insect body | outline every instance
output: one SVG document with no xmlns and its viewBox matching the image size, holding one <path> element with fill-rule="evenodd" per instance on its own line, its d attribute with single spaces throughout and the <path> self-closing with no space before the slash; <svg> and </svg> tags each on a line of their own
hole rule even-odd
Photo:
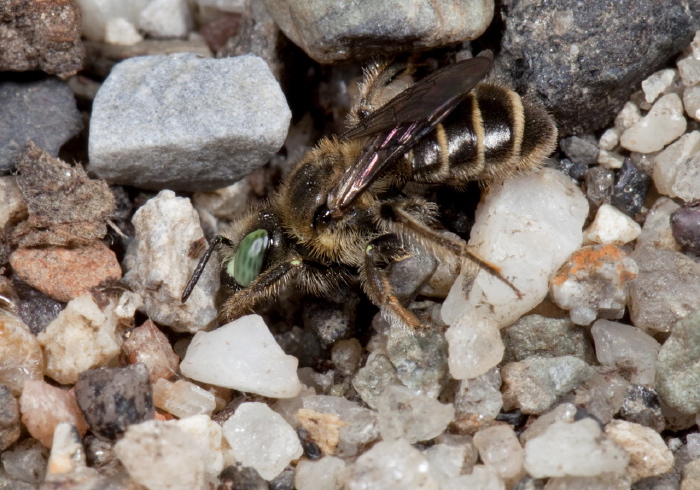
<svg viewBox="0 0 700 490">
<path fill-rule="evenodd" d="M 556 126 L 544 109 L 509 90 L 480 82 L 491 67 L 491 57 L 481 56 L 445 67 L 413 84 L 406 65 L 388 64 L 369 70 L 361 87 L 362 99 L 349 115 L 354 127 L 339 138 L 324 139 L 293 167 L 269 202 L 235 222 L 231 234 L 218 236 L 202 259 L 185 290 L 183 301 L 188 297 L 214 247 L 224 248 L 221 270 L 222 286 L 231 292 L 221 308 L 221 321 L 229 321 L 248 313 L 259 304 L 274 299 L 280 288 L 293 281 L 304 291 L 321 296 L 358 276 L 366 294 L 382 311 L 415 328 L 420 326 L 418 319 L 395 298 L 388 279 L 388 266 L 411 255 L 414 243 L 440 257 L 450 253 L 475 262 L 517 290 L 493 266 L 473 254 L 462 240 L 449 238 L 435 230 L 437 206 L 419 196 L 401 192 L 407 182 L 459 185 L 476 180 L 487 183 L 520 170 L 532 169 L 555 148 Z M 399 92 L 387 101 L 386 93 Z"/>
</svg>

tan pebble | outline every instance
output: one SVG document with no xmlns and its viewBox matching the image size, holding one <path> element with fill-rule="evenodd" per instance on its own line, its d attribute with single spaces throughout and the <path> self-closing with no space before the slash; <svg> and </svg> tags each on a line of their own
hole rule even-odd
<svg viewBox="0 0 700 490">
<path fill-rule="evenodd" d="M 39 342 L 26 325 L 17 317 L 0 309 L 0 384 L 7 385 L 14 395 L 19 395 L 25 383 L 30 380 L 43 380 L 43 375 L 45 363 L 42 351 Z"/>
<path fill-rule="evenodd" d="M 303 428 L 308 432 L 309 436 L 319 447 L 325 454 L 332 455 L 339 442 L 339 429 L 350 424 L 341 420 L 337 415 L 322 413 L 307 409 L 301 409 L 295 414 Z"/>
<path fill-rule="evenodd" d="M 90 245 L 71 249 L 60 247 L 50 247 L 38 249 L 25 248 L 16 250 L 10 257 L 12 268 L 23 281 L 57 301 L 67 302 L 86 292 L 90 289 L 107 280 L 119 280 L 122 275 L 120 266 L 114 253 L 101 242 L 97 241 Z"/>
<path fill-rule="evenodd" d="M 175 375 L 179 364 L 179 357 L 175 353 L 167 338 L 156 326 L 152 321 L 148 320 L 130 332 L 129 336 L 122 345 L 120 359 L 124 364 L 130 364 L 143 363 L 149 370 L 151 382 L 155 383 L 160 378 L 168 379 Z"/>
</svg>

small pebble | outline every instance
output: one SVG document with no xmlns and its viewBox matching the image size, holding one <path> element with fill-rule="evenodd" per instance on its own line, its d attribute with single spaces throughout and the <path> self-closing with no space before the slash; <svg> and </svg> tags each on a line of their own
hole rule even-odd
<svg viewBox="0 0 700 490">
<path fill-rule="evenodd" d="M 50 297 L 58 301 L 67 302 L 87 292 L 92 288 L 109 281 L 118 281 L 122 275 L 121 268 L 114 252 L 100 241 L 96 241 L 87 246 L 76 248 L 50 247 L 37 249 L 21 248 L 15 251 L 10 257 L 10 262 L 15 273 L 26 283 Z"/>
<path fill-rule="evenodd" d="M 686 87 L 683 93 L 683 103 L 686 114 L 693 119 L 700 122 L 700 86 Z"/>
<path fill-rule="evenodd" d="M 663 431 L 665 427 L 665 422 L 657 392 L 652 387 L 635 385 L 629 387 L 626 392 L 625 398 L 619 412 L 621 418 L 630 422 L 633 422 L 652 429 L 659 433 Z"/>
<path fill-rule="evenodd" d="M 336 369 L 343 375 L 350 375 L 356 371 L 359 363 L 363 354 L 363 349 L 359 342 L 356 338 L 345 340 L 341 340 L 335 343 L 331 351 L 331 359 Z"/>
<path fill-rule="evenodd" d="M 153 0 L 141 11 L 138 24 L 140 29 L 153 38 L 185 38 L 189 32 L 193 29 L 194 25 L 191 13 L 188 4 L 185 0 Z"/>
<path fill-rule="evenodd" d="M 378 406 L 378 401 L 379 397 L 388 386 L 397 385 L 401 384 L 397 374 L 396 369 L 386 355 L 378 353 L 371 353 L 368 357 L 365 366 L 361 368 L 353 378 L 352 385 L 366 404 L 375 410 Z"/>
<path fill-rule="evenodd" d="M 700 311 L 695 311 L 676 323 L 671 330 L 671 335 L 661 347 L 658 356 L 656 366 L 656 388 L 662 401 L 671 407 L 685 414 L 694 414 L 700 412 L 700 335 Z"/>
<path fill-rule="evenodd" d="M 467 475 L 462 475 L 450 481 L 443 488 L 446 490 L 458 490 L 468 488 L 476 488 L 484 490 L 505 490 L 505 484 L 494 469 L 486 465 L 475 465 L 471 473 Z"/>
<path fill-rule="evenodd" d="M 606 367 L 596 367 L 593 375 L 589 378 L 585 384 L 577 389 L 573 398 L 573 402 L 577 404 L 586 415 L 594 417 L 603 424 L 608 423 L 619 411 L 623 404 L 626 393 L 631 385 L 623 376 L 610 368 Z"/>
<path fill-rule="evenodd" d="M 508 363 L 501 368 L 501 373 L 504 385 L 503 393 L 504 409 L 508 411 L 514 408 L 519 408 L 523 413 L 532 414 L 539 414 L 546 410 L 559 398 L 582 384 L 591 377 L 594 371 L 589 365 L 577 357 L 568 356 L 551 358 L 540 358 L 532 357 L 519 362 Z"/>
<path fill-rule="evenodd" d="M 637 216 L 642 210 L 644 202 L 651 185 L 651 179 L 648 174 L 633 163 L 631 158 L 626 158 L 616 178 L 611 195 L 611 204 L 624 213 L 633 218 Z"/>
<path fill-rule="evenodd" d="M 423 456 L 427 459 L 430 466 L 430 473 L 432 477 L 442 488 L 448 484 L 453 479 L 457 477 L 462 473 L 463 467 L 469 466 L 467 462 L 469 452 L 473 452 L 474 460 L 477 458 L 477 452 L 472 443 L 471 436 L 449 435 L 439 438 L 440 442 L 433 445 L 422 452 Z M 466 473 L 471 468 L 465 468 Z"/>
<path fill-rule="evenodd" d="M 641 83 L 642 89 L 644 91 L 646 102 L 653 103 L 659 96 L 668 90 L 676 79 L 676 70 L 669 68 L 654 73 L 651 75 Z"/>
<path fill-rule="evenodd" d="M 500 389 L 502 382 L 499 370 L 495 368 L 474 379 L 460 381 L 459 387 L 455 396 L 454 405 L 457 418 L 461 418 L 473 416 L 481 420 L 494 420 L 501 410 L 503 403 L 503 396 Z"/>
<path fill-rule="evenodd" d="M 617 115 L 615 119 L 615 127 L 621 132 L 631 127 L 642 119 L 639 107 L 633 102 L 629 101 L 624 104 L 624 106 Z"/>
<path fill-rule="evenodd" d="M 55 427 L 53 442 L 47 468 L 46 482 L 56 481 L 60 475 L 74 473 L 81 470 L 87 470 L 85 451 L 81 441 L 81 437 L 76 428 L 67 422 L 61 422 Z M 96 470 L 89 469 L 97 474 Z"/>
<path fill-rule="evenodd" d="M 498 326 L 493 320 L 481 319 L 475 321 L 465 314 L 462 320 L 452 325 L 445 333 L 445 337 L 449 344 L 448 357 L 448 363 L 451 376 L 455 379 L 470 379 L 475 378 L 487 372 L 501 362 L 505 350 Z"/>
<path fill-rule="evenodd" d="M 302 319 L 305 329 L 314 333 L 324 348 L 333 346 L 338 341 L 349 337 L 354 333 L 356 312 L 359 301 L 359 296 L 348 293 L 344 301 L 322 298 L 303 306 Z"/>
<path fill-rule="evenodd" d="M 624 157 L 618 153 L 601 149 L 599 152 L 597 162 L 604 167 L 611 170 L 618 169 L 622 167 L 624 161 Z"/>
<path fill-rule="evenodd" d="M 618 319 L 623 316 L 629 292 L 629 284 L 636 278 L 638 271 L 637 263 L 616 245 L 596 245 L 583 247 L 574 253 L 551 281 L 550 286 L 550 299 L 559 307 L 570 312 L 571 321 L 578 325 L 589 325 L 597 318 Z"/>
<path fill-rule="evenodd" d="M 0 309 L 0 330 L 2 334 L 0 344 L 0 383 L 10 389 L 14 395 L 19 395 L 22 391 L 25 383 L 31 380 L 39 381 L 43 380 L 45 364 L 41 346 L 29 329 L 19 318 L 8 312 Z"/>
<path fill-rule="evenodd" d="M 344 483 L 344 475 L 346 463 L 341 459 L 330 456 L 326 456 L 318 461 L 313 461 L 303 460 L 297 463 L 294 482 L 297 490 L 342 490 Z"/>
<path fill-rule="evenodd" d="M 571 423 L 575 421 L 577 413 L 577 407 L 571 403 L 561 403 L 548 412 L 542 414 L 531 423 L 522 433 L 518 439 L 524 447 L 528 441 L 544 433 L 550 426 L 556 422 L 560 422 Z"/>
<path fill-rule="evenodd" d="M 655 360 L 661 346 L 654 338 L 635 327 L 602 319 L 596 321 L 591 328 L 591 334 L 594 339 L 597 357 L 601 364 L 614 367 L 633 384 L 646 385 L 653 385 L 656 373 Z"/>
<path fill-rule="evenodd" d="M 205 472 L 208 476 L 210 481 L 216 481 L 224 466 L 223 430 L 221 425 L 215 422 L 207 415 L 202 414 L 190 416 L 179 420 L 168 421 L 167 424 L 175 426 L 191 436 L 203 455 L 204 459 Z"/>
<path fill-rule="evenodd" d="M 359 490 L 368 489 L 387 490 L 396 488 L 429 489 L 438 489 L 437 484 L 429 474 L 429 465 L 425 457 L 416 449 L 403 439 L 392 441 L 381 441 L 357 458 L 356 462 L 349 468 L 349 473 L 345 485 L 346 490 Z M 386 470 L 391 467 L 391 471 Z"/>
<path fill-rule="evenodd" d="M 598 149 L 594 143 L 586 139 L 576 136 L 571 136 L 560 141 L 561 148 L 568 158 L 575 162 L 590 165 L 596 163 L 598 155 Z"/>
<path fill-rule="evenodd" d="M 286 355 L 275 341 L 262 318 L 257 315 L 248 315 L 210 332 L 198 332 L 188 347 L 187 353 L 180 366 L 182 374 L 194 380 L 215 385 L 276 398 L 291 398 L 300 394 L 301 386 L 297 373 L 298 359 L 292 356 Z"/>
<path fill-rule="evenodd" d="M 153 403 L 153 392 L 147 368 L 142 364 L 137 364 L 122 368 L 91 369 L 81 372 L 75 386 L 75 395 L 79 406 L 91 430 L 95 435 L 111 440 L 115 439 L 126 431 L 130 425 L 153 419 L 155 413 Z"/>
<path fill-rule="evenodd" d="M 619 142 L 620 131 L 616 128 L 608 128 L 603 134 L 600 139 L 598 143 L 599 148 L 608 152 L 612 151 L 618 146 Z M 600 154 L 597 157 L 597 162 L 603 164 L 600 160 Z M 608 168 L 614 168 L 609 166 L 605 166 Z"/>
<path fill-rule="evenodd" d="M 538 478 L 568 476 L 596 476 L 605 473 L 614 473 L 619 474 L 625 472 L 630 458 L 627 452 L 605 436 L 597 422 L 589 417 L 573 423 L 555 422 L 539 435 L 528 440 L 525 446 L 525 468 L 531 476 Z"/>
<path fill-rule="evenodd" d="M 117 356 L 120 349 L 121 339 L 116 330 L 120 320 L 114 312 L 115 300 L 109 300 L 106 305 L 98 305 L 94 296 L 88 293 L 78 297 L 68 303 L 63 311 L 38 335 L 37 339 L 43 348 L 46 361 L 45 374 L 62 384 L 72 384 L 77 381 L 79 373 L 92 368 L 104 365 Z"/>
<path fill-rule="evenodd" d="M 700 199 L 685 205 L 675 210 L 670 217 L 671 231 L 676 241 L 686 249 L 696 254 L 700 254 Z"/>
<path fill-rule="evenodd" d="M 666 197 L 660 197 L 656 201 L 647 214 L 640 236 L 637 239 L 636 248 L 640 250 L 645 247 L 680 251 L 681 247 L 673 235 L 670 219 L 672 215 L 680 206 L 670 199 Z"/>
<path fill-rule="evenodd" d="M 247 402 L 240 405 L 235 412 L 223 425 L 224 436 L 230 445 L 233 457 L 243 465 L 254 468 L 265 480 L 270 481 L 280 474 L 290 461 L 302 457 L 303 450 L 295 431 L 280 415 L 273 411 L 265 404 L 257 402 Z"/>
<path fill-rule="evenodd" d="M 341 420 L 337 415 L 321 413 L 312 410 L 301 408 L 296 412 L 295 416 L 301 426 L 307 435 L 321 451 L 327 455 L 332 455 L 337 447 L 340 440 L 340 429 L 350 424 Z"/>
<path fill-rule="evenodd" d="M 39 484 L 43 482 L 46 471 L 47 461 L 47 453 L 38 440 L 30 438 L 20 442 L 11 450 L 3 451 L 2 456 L 2 464 L 4 471 L 9 478 L 16 479 L 6 488 L 14 490 L 35 490 Z M 22 483 L 27 483 L 23 487 Z"/>
<path fill-rule="evenodd" d="M 146 56 L 131 58 L 116 65 L 100 88 L 93 103 L 89 143 L 90 169 L 100 177 L 111 182 L 151 189 L 169 189 L 185 191 L 205 191 L 230 185 L 264 164 L 283 145 L 291 115 L 282 91 L 263 60 L 254 56 L 242 56 L 220 59 L 207 59 L 191 53 L 179 53 L 167 56 Z"/>
<path fill-rule="evenodd" d="M 4 385 L 0 385 L 0 452 L 4 451 L 18 440 L 20 436 L 20 419 L 19 404 L 8 387 Z"/>
<path fill-rule="evenodd" d="M 126 19 L 122 17 L 116 17 L 108 19 L 105 25 L 104 39 L 105 43 L 118 45 L 131 46 L 143 41 L 143 37 L 139 33 L 135 25 L 130 22 Z"/>
<path fill-rule="evenodd" d="M 605 427 L 605 434 L 628 453 L 630 458 L 627 470 L 633 482 L 649 477 L 660 475 L 669 471 L 673 468 L 674 464 L 673 454 L 659 434 L 651 429 L 635 423 L 619 420 L 613 420 Z"/>
<path fill-rule="evenodd" d="M 186 489 L 196 489 L 205 488 L 206 475 L 204 459 L 205 455 L 193 436 L 173 424 L 153 420 L 138 424 L 131 425 L 122 438 L 115 444 L 114 449 L 119 459 L 135 482 L 151 490 Z"/>
<path fill-rule="evenodd" d="M 149 370 L 151 382 L 154 383 L 161 378 L 169 379 L 176 374 L 179 363 L 179 357 L 174 352 L 168 339 L 156 326 L 150 319 L 131 331 L 121 347 L 120 358 L 124 364 L 133 364 L 140 363 L 145 365 Z"/>
<path fill-rule="evenodd" d="M 94 41 L 103 41 L 105 34 L 106 24 L 112 19 L 121 18 L 125 19 L 133 25 L 137 25 L 140 13 L 149 3 L 149 0 L 130 0 L 126 2 L 118 0 L 75 0 L 80 8 L 82 16 L 82 33 L 88 39 Z"/>
<path fill-rule="evenodd" d="M 169 413 L 181 419 L 201 414 L 211 415 L 216 407 L 216 400 L 213 394 L 194 384 L 185 380 L 181 379 L 171 382 L 163 378 L 159 378 L 153 385 L 153 402 L 156 407 Z"/>
<path fill-rule="evenodd" d="M 515 433 L 511 427 L 506 425 L 500 425 L 486 428 L 479 431 L 475 434 L 473 440 L 474 446 L 478 449 L 480 458 L 485 465 L 495 470 L 505 482 L 523 474 L 524 451 Z"/>
<path fill-rule="evenodd" d="M 675 195 L 685 201 L 689 202 L 700 199 L 700 158 L 697 154 L 684 162 L 678 169 L 672 190 Z"/>
<path fill-rule="evenodd" d="M 700 131 L 695 130 L 684 135 L 677 141 L 670 145 L 655 157 L 654 162 L 653 180 L 656 187 L 660 193 L 670 197 L 677 197 L 674 189 L 680 168 L 684 167 L 694 154 L 700 152 Z"/>
<path fill-rule="evenodd" d="M 585 180 L 586 196 L 591 203 L 595 208 L 611 202 L 612 191 L 614 184 L 614 175 L 613 171 L 602 166 L 596 166 L 587 170 L 585 174 Z"/>
<path fill-rule="evenodd" d="M 639 268 L 638 277 L 630 284 L 630 298 L 629 307 L 631 320 L 634 325 L 649 332 L 669 332 L 674 323 L 689 313 L 700 308 L 700 265 L 688 257 L 676 251 L 656 249 L 648 247 L 637 248 L 632 256 Z"/>
<path fill-rule="evenodd" d="M 19 401 L 22 422 L 32 436 L 38 440 L 46 447 L 51 447 L 55 428 L 60 422 L 67 422 L 78 429 L 82 436 L 89 428 L 79 408 L 73 393 L 50 385 L 42 381 L 27 381 Z"/>
<path fill-rule="evenodd" d="M 407 388 L 396 386 L 391 386 L 386 389 L 378 401 L 378 427 L 383 440 L 388 441 L 400 439 L 406 440 L 411 444 L 421 441 L 433 439 L 442 433 L 454 418 L 455 410 L 451 404 L 445 405 L 425 395 L 417 395 Z"/>
<path fill-rule="evenodd" d="M 685 465 L 682 470 L 682 479 L 680 487 L 680 490 L 696 490 L 700 489 L 700 460 L 694 460 Z"/>
<path fill-rule="evenodd" d="M 602 204 L 598 209 L 594 220 L 591 224 L 584 232 L 585 240 L 590 243 L 612 244 L 623 245 L 630 242 L 638 237 L 641 232 L 641 227 L 631 218 L 610 204 Z"/>
<path fill-rule="evenodd" d="M 621 146 L 628 150 L 648 153 L 660 150 L 683 134 L 687 126 L 687 122 L 683 114 L 683 107 L 680 97 L 674 93 L 670 93 L 661 97 L 652 107 L 648 114 L 622 134 L 620 141 Z"/>
<path fill-rule="evenodd" d="M 135 238 L 128 250 L 124 262 L 127 271 L 123 281 L 144 299 L 144 305 L 141 309 L 151 319 L 176 331 L 193 333 L 214 323 L 217 313 L 213 300 L 219 284 L 216 268 L 211 266 L 206 268 L 185 304 L 181 300 L 183 290 L 196 266 L 199 257 L 190 257 L 188 253 L 193 243 L 204 240 L 196 211 L 192 207 L 188 198 L 176 197 L 173 191 L 163 190 L 154 198 L 148 200 L 135 214 L 132 220 L 135 228 Z"/>
<path fill-rule="evenodd" d="M 676 63 L 679 74 L 685 86 L 690 87 L 700 84 L 700 61 L 691 56 L 689 56 L 680 60 Z"/>
<path fill-rule="evenodd" d="M 4 229 L 9 225 L 13 225 L 27 217 L 27 209 L 15 176 L 2 176 L 0 179 L 0 229 Z"/>
</svg>

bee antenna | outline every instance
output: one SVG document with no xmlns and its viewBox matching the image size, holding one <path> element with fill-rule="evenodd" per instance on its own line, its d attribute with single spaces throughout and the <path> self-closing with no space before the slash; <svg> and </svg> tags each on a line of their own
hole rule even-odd
<svg viewBox="0 0 700 490">
<path fill-rule="evenodd" d="M 214 250 L 218 245 L 225 241 L 229 241 L 228 239 L 218 234 L 212 241 L 208 248 L 200 260 L 197 266 L 193 272 L 182 294 L 181 302 L 185 303 L 191 294 Z"/>
</svg>

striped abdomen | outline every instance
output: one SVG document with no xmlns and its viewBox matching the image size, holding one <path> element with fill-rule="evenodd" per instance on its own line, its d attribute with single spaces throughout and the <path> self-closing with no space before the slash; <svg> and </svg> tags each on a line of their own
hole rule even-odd
<svg viewBox="0 0 700 490">
<path fill-rule="evenodd" d="M 420 141 L 407 155 L 411 179 L 420 182 L 459 184 L 474 180 L 488 180 L 505 177 L 517 169 L 528 169 L 536 165 L 555 149 L 557 132 L 552 116 L 536 104 L 523 99 L 514 91 L 488 84 L 479 84 L 470 93 L 466 100 L 456 107 L 435 130 Z"/>
</svg>

